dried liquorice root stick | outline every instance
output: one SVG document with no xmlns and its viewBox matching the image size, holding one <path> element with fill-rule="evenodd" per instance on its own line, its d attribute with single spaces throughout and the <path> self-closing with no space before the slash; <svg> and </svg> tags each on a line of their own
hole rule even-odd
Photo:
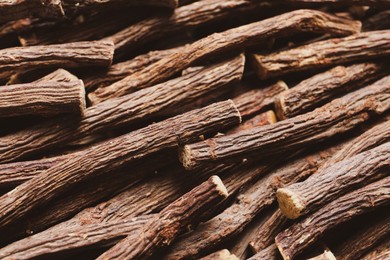
<svg viewBox="0 0 390 260">
<path fill-rule="evenodd" d="M 363 260 L 385 260 L 390 258 L 390 237 L 389 237 L 386 239 L 376 247 L 372 250 L 366 254 L 362 257 L 360 258 Z"/>
<path fill-rule="evenodd" d="M 38 83 L 50 81 L 61 82 L 68 82 L 75 81 L 79 80 L 76 76 L 67 71 L 63 69 L 59 69 L 39 79 L 34 81 L 33 83 Z"/>
<path fill-rule="evenodd" d="M 264 7 L 271 6 L 269 2 L 263 3 L 254 1 L 240 0 L 202 0 L 176 8 L 173 14 L 169 16 L 153 17 L 139 22 L 123 30 L 116 33 L 108 38 L 113 40 L 115 44 L 115 55 L 120 55 L 124 52 L 128 52 L 149 42 L 155 40 L 173 33 L 177 33 L 185 29 L 190 29 L 204 24 L 233 16 L 235 14 L 245 15 L 255 11 L 264 11 Z"/>
<path fill-rule="evenodd" d="M 6 226 L 17 220 L 41 204 L 57 196 L 76 183 L 97 175 L 118 169 L 124 165 L 138 160 L 163 149 L 175 148 L 181 144 L 193 141 L 203 135 L 217 132 L 240 123 L 240 115 L 232 101 L 227 101 L 216 103 L 204 108 L 195 110 L 148 126 L 138 130 L 104 142 L 74 154 L 67 160 L 52 167 L 14 189 L 0 198 L 0 208 L 2 213 L 0 217 L 0 227 Z"/>
<path fill-rule="evenodd" d="M 26 115 L 53 116 L 58 114 L 69 113 L 80 115 L 81 116 L 86 108 L 85 91 L 82 80 L 77 80 L 79 81 L 61 82 L 50 81 L 39 83 L 30 83 L 5 86 L 0 86 L 0 117 L 8 117 Z"/>
<path fill-rule="evenodd" d="M 230 253 L 229 250 L 225 249 L 215 252 L 210 254 L 206 256 L 199 259 L 200 260 L 240 260 L 235 255 Z"/>
<path fill-rule="evenodd" d="M 178 0 L 107 0 L 103 1 L 99 0 L 89 0 L 85 1 L 71 0 L 62 0 L 64 8 L 66 12 L 71 11 L 84 11 L 99 10 L 103 10 L 107 8 L 119 8 L 127 6 L 159 6 L 163 7 L 176 8 L 178 5 Z"/>
<path fill-rule="evenodd" d="M 114 46 L 112 41 L 92 41 L 88 42 L 81 42 L 60 44 L 43 46 L 17 47 L 0 50 L 0 79 L 5 79 L 17 71 L 55 67 L 83 67 L 87 66 L 96 67 L 106 67 L 110 66 L 113 58 Z"/>
<path fill-rule="evenodd" d="M 272 110 L 265 112 L 243 122 L 243 123 L 236 127 L 228 131 L 226 134 L 232 134 L 245 130 L 253 129 L 254 128 L 260 126 L 272 124 L 277 122 L 276 116 L 274 112 Z"/>
<path fill-rule="evenodd" d="M 390 6 L 390 1 L 388 0 L 289 0 L 287 1 L 291 3 L 304 4 L 329 4 L 342 5 L 362 5 L 373 6 L 373 7 L 377 6 L 382 7 L 386 7 Z"/>
<path fill-rule="evenodd" d="M 325 72 L 316 75 L 301 82 L 292 88 L 285 91 L 278 95 L 275 99 L 275 106 L 278 117 L 282 119 L 290 118 L 299 114 L 302 114 L 319 106 L 338 95 L 344 94 L 367 84 L 376 79 L 380 78 L 385 70 L 384 66 L 373 63 L 363 63 L 345 67 L 343 66 L 338 66 Z"/>
<path fill-rule="evenodd" d="M 390 232 L 390 215 L 385 213 L 384 215 L 379 218 L 375 218 L 373 224 L 370 220 L 364 228 L 360 226 L 361 230 L 352 236 L 342 242 L 341 244 L 337 245 L 337 249 L 333 250 L 334 253 L 337 259 L 349 260 L 347 259 L 359 259 L 371 248 L 380 242 L 385 238 L 389 236 Z"/>
<path fill-rule="evenodd" d="M 383 179 L 356 190 L 338 198 L 292 226 L 286 230 L 277 235 L 275 241 L 284 259 L 292 259 L 313 243 L 327 231 L 353 218 L 382 206 L 390 204 L 390 176 Z"/>
<path fill-rule="evenodd" d="M 121 96 L 163 81 L 186 68 L 190 66 L 194 63 L 211 55 L 244 48 L 244 47 L 256 44 L 271 37 L 277 37 L 284 36 L 303 31 L 310 32 L 329 33 L 335 35 L 348 35 L 360 31 L 360 22 L 353 21 L 340 18 L 322 12 L 311 10 L 299 10 L 273 17 L 268 19 L 210 35 L 187 46 L 182 51 L 168 56 L 155 63 L 148 66 L 142 70 L 131 75 L 103 89 L 93 92 L 95 102 L 97 103 L 116 96 Z"/>
<path fill-rule="evenodd" d="M 279 81 L 273 85 L 269 86 L 265 88 L 258 89 L 254 89 L 246 92 L 232 99 L 235 104 L 240 112 L 241 116 L 244 118 L 263 111 L 267 109 L 271 108 L 274 103 L 274 97 L 288 89 L 288 87 L 283 81 Z"/>
<path fill-rule="evenodd" d="M 6 0 L 0 2 L 0 23 L 3 22 L 12 21 L 23 18 L 34 16 L 46 18 L 60 18 L 64 16 L 64 14 L 60 0 L 44 0 L 46 1 L 38 0 Z"/>
<path fill-rule="evenodd" d="M 330 167 L 325 169 L 310 177 L 303 182 L 293 184 L 277 190 L 277 197 L 280 208 L 285 216 L 291 219 L 295 219 L 311 212 L 330 201 L 344 194 L 355 187 L 363 186 L 371 181 L 379 179 L 387 175 L 385 169 L 389 170 L 390 160 L 390 141 L 377 147 L 337 163 Z"/>
<path fill-rule="evenodd" d="M 156 219 L 151 221 L 138 231 L 130 234 L 124 239 L 96 259 L 139 259 L 151 256 L 156 249 L 161 247 L 168 246 L 179 233 L 192 223 L 197 222 L 197 219 L 204 210 L 227 197 L 228 193 L 221 180 L 216 176 L 212 176 L 209 180 L 203 183 L 184 195 L 180 198 L 172 203 L 161 211 Z"/>
<path fill-rule="evenodd" d="M 151 51 L 145 54 L 140 55 L 128 61 L 123 62 L 114 64 L 107 70 L 100 72 L 94 72 L 81 77 L 83 79 L 86 90 L 89 91 L 99 88 L 103 88 L 132 74 L 136 72 L 141 70 L 151 64 L 171 54 L 176 52 L 180 52 L 184 46 L 180 46 L 175 48 L 155 51 Z"/>
<path fill-rule="evenodd" d="M 280 254 L 276 245 L 277 244 L 271 244 L 271 245 L 262 250 L 251 257 L 247 259 L 250 260 L 265 260 L 263 259 L 272 260 L 277 260 L 281 258 Z"/>
<path fill-rule="evenodd" d="M 270 125 L 263 126 L 231 135 L 213 138 L 205 141 L 184 146 L 180 154 L 180 158 L 185 168 L 190 169 L 209 163 L 228 160 L 234 158 L 242 158 L 249 154 L 256 152 L 266 156 L 281 153 L 281 151 L 296 149 L 305 145 L 321 141 L 325 139 L 347 131 L 353 128 L 357 125 L 367 120 L 374 114 L 381 114 L 390 108 L 390 75 L 366 87 L 351 93 L 333 101 L 311 112 Z"/>
<path fill-rule="evenodd" d="M 253 55 L 253 59 L 258 76 L 262 79 L 281 76 L 289 73 L 317 69 L 326 67 L 370 58 L 381 57 L 390 55 L 390 30 L 384 30 L 380 31 L 372 31 L 357 34 L 343 38 L 330 39 L 313 43 L 295 48 L 266 55 Z"/>
</svg>

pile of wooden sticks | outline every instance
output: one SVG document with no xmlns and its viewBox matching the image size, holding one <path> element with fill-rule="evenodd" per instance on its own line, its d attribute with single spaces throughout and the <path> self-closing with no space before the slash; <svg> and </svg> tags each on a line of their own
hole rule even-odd
<svg viewBox="0 0 390 260">
<path fill-rule="evenodd" d="M 390 0 L 281 0 L 275 1 L 241 0 L 9 0 L 0 3 L 0 259 L 314 259 L 390 259 Z"/>
</svg>

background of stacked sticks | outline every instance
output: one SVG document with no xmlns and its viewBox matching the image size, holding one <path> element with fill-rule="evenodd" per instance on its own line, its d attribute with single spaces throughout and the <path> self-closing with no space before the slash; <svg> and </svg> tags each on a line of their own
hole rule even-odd
<svg viewBox="0 0 390 260">
<path fill-rule="evenodd" d="M 248 259 L 390 259 L 390 116 L 390 79 L 388 63 L 390 54 L 390 0 L 290 0 L 286 1 L 212 0 L 79 1 L 67 0 L 22 0 L 0 2 L 0 221 L 0 259 Z"/>
</svg>

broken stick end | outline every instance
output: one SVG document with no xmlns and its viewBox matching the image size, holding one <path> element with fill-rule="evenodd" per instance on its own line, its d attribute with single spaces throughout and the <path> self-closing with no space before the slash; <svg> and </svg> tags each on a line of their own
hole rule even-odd
<svg viewBox="0 0 390 260">
<path fill-rule="evenodd" d="M 190 170 L 194 168 L 195 166 L 195 162 L 192 161 L 191 149 L 189 145 L 186 145 L 180 150 L 179 155 L 179 159 L 182 164 L 186 170 Z"/>
<path fill-rule="evenodd" d="M 299 197 L 293 192 L 290 190 L 286 188 L 281 188 L 277 190 L 277 198 L 279 205 L 280 208 L 282 212 L 287 218 L 291 219 L 295 219 L 301 216 L 301 213 L 304 208 L 304 206 L 301 201 Z"/>
<path fill-rule="evenodd" d="M 268 79 L 269 76 L 268 73 L 267 69 L 263 65 L 261 59 L 262 59 L 262 55 L 253 54 L 251 57 L 252 63 L 254 65 L 257 76 L 261 79 L 264 80 Z"/>
<path fill-rule="evenodd" d="M 210 181 L 216 186 L 216 189 L 219 193 L 221 195 L 225 198 L 229 196 L 227 189 L 220 178 L 218 176 L 214 175 L 210 177 Z"/>
<path fill-rule="evenodd" d="M 87 105 L 86 104 L 86 95 L 85 88 L 84 84 L 82 80 L 79 80 L 80 84 L 80 90 L 79 94 L 80 102 L 80 114 L 83 115 L 85 110 L 86 110 Z"/>
<path fill-rule="evenodd" d="M 283 120 L 287 118 L 286 115 L 286 110 L 285 101 L 283 95 L 279 94 L 281 95 L 276 96 L 274 100 L 274 102 L 276 114 L 279 120 Z"/>
</svg>

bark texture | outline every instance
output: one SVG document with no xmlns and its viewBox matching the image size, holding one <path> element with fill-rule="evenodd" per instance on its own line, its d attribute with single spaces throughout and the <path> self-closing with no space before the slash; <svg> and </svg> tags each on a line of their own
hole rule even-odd
<svg viewBox="0 0 390 260">
<path fill-rule="evenodd" d="M 60 18 L 64 16 L 64 14 L 60 0 L 5 0 L 0 2 L 0 22 L 14 21 L 15 20 L 32 16 L 47 18 Z"/>
<path fill-rule="evenodd" d="M 212 55 L 239 49 L 256 44 L 272 37 L 278 37 L 290 35 L 298 31 L 325 33 L 329 33 L 335 35 L 348 35 L 360 31 L 360 22 L 353 21 L 340 18 L 317 11 L 311 10 L 298 10 L 277 16 L 261 21 L 242 26 L 219 33 L 215 33 L 205 38 L 199 40 L 189 45 L 180 52 L 172 54 L 117 82 L 103 89 L 93 92 L 93 98 L 97 103 L 116 96 L 121 96 L 163 81 L 195 63 Z"/>
<path fill-rule="evenodd" d="M 178 0 L 119 0 L 108 0 L 104 1 L 98 0 L 87 0 L 81 2 L 77 0 L 62 0 L 65 11 L 86 11 L 99 10 L 103 10 L 107 8 L 120 8 L 126 6 L 159 6 L 163 7 L 176 8 L 178 5 Z"/>
<path fill-rule="evenodd" d="M 54 116 L 53 115 L 68 113 L 81 116 L 86 108 L 84 83 L 79 79 L 78 81 L 65 82 L 47 81 L 48 82 L 32 83 L 18 84 L 0 87 L 0 117 L 9 117 L 25 115 Z"/>
<path fill-rule="evenodd" d="M 61 67 L 65 68 L 70 67 L 84 67 L 88 66 L 97 67 L 106 67 L 110 66 L 113 58 L 114 49 L 114 45 L 112 41 L 93 41 L 89 42 L 81 42 L 60 44 L 43 46 L 19 47 L 9 48 L 0 50 L 0 79 L 4 79 L 8 77 L 12 74 L 18 71 L 46 68 L 55 67 Z"/>
<path fill-rule="evenodd" d="M 344 94 L 361 87 L 383 76 L 385 69 L 382 65 L 371 63 L 363 63 L 344 67 L 346 66 L 338 66 L 325 72 L 316 75 L 301 82 L 292 88 L 285 91 L 278 95 L 275 99 L 275 106 L 278 117 L 282 119 L 293 117 L 311 110 L 340 95 Z"/>
<path fill-rule="evenodd" d="M 361 123 L 366 121 L 375 114 L 381 114 L 390 109 L 390 75 L 368 86 L 348 94 L 325 105 L 311 112 L 296 117 L 281 121 L 271 125 L 263 126 L 231 135 L 208 139 L 208 140 L 184 146 L 180 154 L 180 159 L 186 169 L 192 169 L 208 163 L 224 161 L 234 158 L 243 158 L 249 154 L 260 153 L 263 157 L 280 153 L 283 151 L 296 149 L 306 145 L 321 141 L 341 133 L 346 132 Z"/>
<path fill-rule="evenodd" d="M 0 198 L 0 207 L 2 213 L 0 217 L 0 227 L 6 226 L 19 219 L 24 215 L 39 205 L 52 199 L 71 187 L 76 183 L 94 176 L 117 169 L 124 165 L 138 160 L 163 149 L 175 148 L 182 144 L 196 140 L 200 135 L 213 133 L 238 124 L 241 118 L 232 101 L 231 100 L 213 104 L 207 107 L 189 112 L 148 126 L 138 130 L 98 144 L 75 154 L 68 160 L 58 164 L 43 172 L 36 177 L 24 183 Z"/>
<path fill-rule="evenodd" d="M 287 0 L 292 3 L 307 4 L 320 4 L 349 5 L 366 5 L 376 7 L 376 6 L 381 7 L 386 7 L 390 6 L 390 1 L 388 0 Z"/>
<path fill-rule="evenodd" d="M 385 178 L 342 196 L 336 199 L 304 219 L 298 222 L 289 228 L 277 235 L 275 241 L 284 259 L 292 259 L 314 242 L 327 231 L 357 216 L 390 203 L 390 177 Z"/>
<path fill-rule="evenodd" d="M 281 259 L 281 257 L 277 247 L 276 244 L 272 244 L 254 255 L 251 257 L 247 259 L 250 260 L 265 260 L 263 259 L 272 260 L 276 260 Z"/>
<path fill-rule="evenodd" d="M 232 134 L 237 133 L 241 131 L 252 129 L 260 126 L 272 124 L 277 122 L 276 116 L 274 112 L 272 110 L 265 112 L 243 122 L 243 123 L 236 127 L 228 131 L 226 134 Z"/>
<path fill-rule="evenodd" d="M 244 118 L 258 113 L 264 111 L 264 109 L 271 108 L 274 103 L 274 99 L 278 94 L 282 93 L 288 89 L 288 86 L 282 81 L 278 81 L 277 83 L 262 89 L 256 89 L 248 91 L 234 98 L 233 97 L 233 101 L 236 105 L 242 117 Z"/>
<path fill-rule="evenodd" d="M 363 25 L 362 30 L 364 31 L 381 30 L 386 29 L 390 29 L 390 10 L 386 10 L 378 13 L 363 21 Z"/>
<path fill-rule="evenodd" d="M 156 219 L 151 221 L 143 228 L 136 233 L 130 234 L 124 239 L 96 259 L 142 259 L 150 257 L 157 248 L 168 246 L 179 233 L 186 227 L 192 223 L 196 222 L 201 213 L 206 209 L 216 203 L 221 201 L 227 197 L 228 193 L 220 178 L 216 176 L 212 176 L 209 180 L 196 187 L 168 206 L 161 211 Z"/>
<path fill-rule="evenodd" d="M 318 172 L 303 182 L 298 183 L 282 188 L 277 191 L 277 197 L 280 209 L 286 217 L 294 219 L 307 214 L 353 189 L 371 182 L 386 176 L 390 169 L 390 141 L 377 147 L 337 163 L 330 167 Z"/>
<path fill-rule="evenodd" d="M 390 55 L 390 30 L 383 30 L 379 31 L 374 31 L 359 33 L 343 38 L 336 38 L 312 43 L 295 48 L 266 55 L 253 55 L 253 59 L 258 76 L 262 79 L 274 77 L 279 77 L 289 73 L 305 71 L 317 69 L 345 63 L 373 58 L 388 56 Z"/>
<path fill-rule="evenodd" d="M 389 259 L 390 255 L 390 237 L 389 237 L 386 239 L 376 247 L 372 250 L 366 254 L 360 259 L 364 260 L 384 260 Z"/>
</svg>

